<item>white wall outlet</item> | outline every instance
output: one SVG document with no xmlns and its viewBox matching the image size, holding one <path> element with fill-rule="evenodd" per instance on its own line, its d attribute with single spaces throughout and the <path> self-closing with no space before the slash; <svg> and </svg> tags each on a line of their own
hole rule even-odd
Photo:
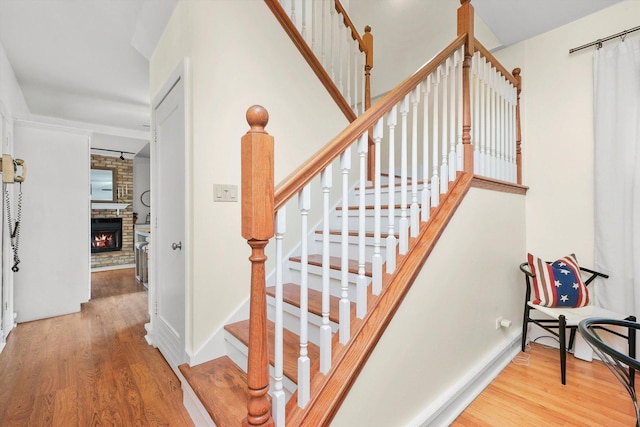
<svg viewBox="0 0 640 427">
<path fill-rule="evenodd" d="M 236 185 L 218 184 L 214 184 L 214 202 L 238 202 L 238 186 Z"/>
<path fill-rule="evenodd" d="M 501 328 L 501 323 L 503 319 L 502 317 L 498 317 L 495 321 L 495 329 L 497 330 Z"/>
</svg>

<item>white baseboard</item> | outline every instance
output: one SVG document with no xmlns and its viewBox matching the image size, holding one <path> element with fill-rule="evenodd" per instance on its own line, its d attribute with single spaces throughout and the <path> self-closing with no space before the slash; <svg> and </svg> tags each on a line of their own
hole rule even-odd
<svg viewBox="0 0 640 427">
<path fill-rule="evenodd" d="M 216 427 L 216 425 L 200 401 L 191 387 L 182 374 L 179 369 L 174 369 L 174 371 L 178 377 L 181 383 L 183 394 L 183 403 L 192 421 L 196 427 Z"/>
<path fill-rule="evenodd" d="M 192 353 L 187 351 L 187 363 L 191 366 L 195 366 L 217 358 L 226 355 L 226 346 L 224 325 L 234 323 L 249 318 L 249 298 L 246 298 L 223 322 L 222 324 L 199 349 Z"/>
<path fill-rule="evenodd" d="M 117 270 L 122 269 L 135 268 L 135 264 L 123 264 L 121 265 L 116 265 L 100 267 L 93 268 L 92 267 L 91 272 L 97 272 L 106 271 Z"/>
<path fill-rule="evenodd" d="M 521 341 L 521 332 L 514 336 L 504 345 L 499 347 L 482 360 L 459 381 L 442 394 L 439 398 L 428 406 L 407 425 L 412 427 L 437 426 L 449 426 L 455 419 L 491 382 L 511 361 L 520 351 Z"/>
</svg>

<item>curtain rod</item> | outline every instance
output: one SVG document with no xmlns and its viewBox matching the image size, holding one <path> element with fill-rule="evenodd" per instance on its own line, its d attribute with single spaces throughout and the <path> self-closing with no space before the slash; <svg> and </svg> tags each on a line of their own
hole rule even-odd
<svg viewBox="0 0 640 427">
<path fill-rule="evenodd" d="M 580 50 L 593 46 L 597 45 L 598 48 L 602 47 L 602 43 L 618 37 L 621 37 L 623 41 L 627 34 L 640 30 L 640 26 L 632 28 L 607 37 L 602 39 L 599 39 L 593 42 L 574 48 L 569 50 L 569 54 L 573 53 Z"/>
</svg>

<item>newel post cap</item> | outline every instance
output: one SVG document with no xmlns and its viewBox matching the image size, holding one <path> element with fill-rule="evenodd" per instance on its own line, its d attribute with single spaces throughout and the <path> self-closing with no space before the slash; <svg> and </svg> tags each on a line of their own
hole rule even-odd
<svg viewBox="0 0 640 427">
<path fill-rule="evenodd" d="M 263 106 L 259 105 L 254 105 L 249 107 L 246 113 L 246 119 L 249 125 L 250 125 L 250 129 L 247 133 L 255 132 L 260 133 L 266 133 L 265 128 L 268 123 L 269 119 L 269 115 L 267 111 Z"/>
</svg>

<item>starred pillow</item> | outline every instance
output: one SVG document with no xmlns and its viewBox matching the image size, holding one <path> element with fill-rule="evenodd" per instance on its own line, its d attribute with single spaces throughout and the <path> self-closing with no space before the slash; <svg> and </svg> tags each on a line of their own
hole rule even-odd
<svg viewBox="0 0 640 427">
<path fill-rule="evenodd" d="M 581 307 L 589 305 L 589 297 L 587 288 L 582 279 L 580 273 L 580 269 L 576 258 L 574 254 L 566 256 L 552 263 L 548 263 L 541 259 L 528 253 L 528 262 L 531 273 L 534 274 L 533 282 L 534 296 L 533 303 L 539 305 L 549 307 Z"/>
</svg>

